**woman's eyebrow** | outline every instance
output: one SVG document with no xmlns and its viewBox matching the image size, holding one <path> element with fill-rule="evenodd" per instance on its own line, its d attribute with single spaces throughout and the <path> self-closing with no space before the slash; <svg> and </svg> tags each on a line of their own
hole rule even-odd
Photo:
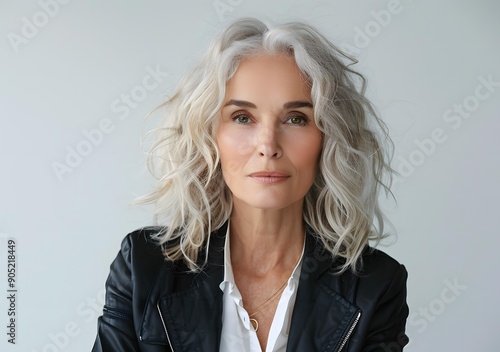
<svg viewBox="0 0 500 352">
<path fill-rule="evenodd" d="M 306 107 L 313 108 L 313 106 L 311 102 L 305 101 L 292 101 L 284 104 L 283 107 L 285 110 L 299 108 Z M 230 105 L 234 105 L 240 107 L 253 108 L 257 108 L 257 106 L 251 102 L 240 100 L 231 99 L 223 106 L 225 107 Z"/>
<path fill-rule="evenodd" d="M 305 107 L 313 108 L 313 104 L 307 101 L 293 101 L 287 103 L 283 106 L 285 110 L 288 109 L 293 109 Z"/>
<path fill-rule="evenodd" d="M 241 100 L 237 100 L 231 99 L 223 106 L 225 107 L 230 105 L 234 105 L 240 107 L 252 108 L 256 108 L 258 107 L 254 104 L 250 102 Z"/>
</svg>

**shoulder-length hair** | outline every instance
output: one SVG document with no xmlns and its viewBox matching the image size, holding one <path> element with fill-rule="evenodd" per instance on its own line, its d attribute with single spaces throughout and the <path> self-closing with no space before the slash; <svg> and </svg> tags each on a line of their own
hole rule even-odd
<svg viewBox="0 0 500 352">
<path fill-rule="evenodd" d="M 304 220 L 332 255 L 345 259 L 340 271 L 350 269 L 356 272 L 359 267 L 361 254 L 370 239 L 380 240 L 384 235 L 384 218 L 378 203 L 378 195 L 381 188 L 389 192 L 392 170 L 389 165 L 391 155 L 383 145 L 393 148 L 385 124 L 377 116 L 371 103 L 365 96 L 366 82 L 364 76 L 350 67 L 358 61 L 341 51 L 314 28 L 303 23 L 294 22 L 271 26 L 253 18 L 243 18 L 232 23 L 212 42 L 202 60 L 181 79 L 174 93 L 160 108 L 165 108 L 166 114 L 160 127 L 152 131 L 157 136 L 148 156 L 148 167 L 157 180 L 157 186 L 153 192 L 139 199 L 139 203 L 156 203 L 155 220 L 162 230 L 155 237 L 163 247 L 165 257 L 170 260 L 183 260 L 191 270 L 202 269 L 197 257 L 208 245 L 212 231 L 218 229 L 229 219 L 232 208 L 231 195 L 223 180 L 218 151 L 214 136 L 214 126 L 224 102 L 226 83 L 236 71 L 241 59 L 257 53 L 284 54 L 292 56 L 301 72 L 310 84 L 315 122 L 324 135 L 318 175 L 306 196 L 303 211 Z"/>
</svg>

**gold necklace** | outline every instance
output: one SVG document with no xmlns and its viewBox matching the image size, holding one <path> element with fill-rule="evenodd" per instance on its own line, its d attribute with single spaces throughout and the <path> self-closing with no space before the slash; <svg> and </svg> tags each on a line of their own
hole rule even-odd
<svg viewBox="0 0 500 352">
<path fill-rule="evenodd" d="M 270 303 L 275 300 L 284 289 L 289 279 L 287 279 L 280 287 L 276 292 L 260 305 L 256 310 L 256 311 L 251 314 L 249 314 L 250 321 L 255 332 L 256 331 L 257 332 L 259 325 L 257 319 L 253 318 L 251 318 L 260 312 Z M 302 252 L 301 252 L 296 263 L 294 267 L 294 270 L 300 260 L 301 256 L 302 256 Z"/>
<path fill-rule="evenodd" d="M 263 310 L 267 305 L 273 301 L 278 297 L 278 294 L 282 292 L 282 291 L 285 287 L 288 281 L 288 278 L 274 294 L 265 301 L 259 306 L 255 312 L 249 315 L 250 321 L 255 331 L 257 331 L 259 326 L 258 322 L 255 318 L 251 318 Z"/>
</svg>

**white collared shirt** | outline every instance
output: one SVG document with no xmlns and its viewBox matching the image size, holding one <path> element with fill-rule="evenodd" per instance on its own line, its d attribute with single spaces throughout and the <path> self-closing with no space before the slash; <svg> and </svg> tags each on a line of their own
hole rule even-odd
<svg viewBox="0 0 500 352">
<path fill-rule="evenodd" d="M 251 324 L 248 313 L 243 306 L 241 295 L 235 283 L 231 262 L 229 238 L 229 226 L 228 224 L 225 242 L 224 259 L 224 279 L 220 285 L 220 288 L 223 292 L 223 311 L 222 324 L 221 343 L 219 352 L 262 352 L 256 333 Z M 281 296 L 275 313 L 269 333 L 265 352 L 285 352 L 286 348 L 291 321 L 292 314 L 296 297 L 303 258 L 304 248 L 301 257 L 293 271 Z"/>
</svg>

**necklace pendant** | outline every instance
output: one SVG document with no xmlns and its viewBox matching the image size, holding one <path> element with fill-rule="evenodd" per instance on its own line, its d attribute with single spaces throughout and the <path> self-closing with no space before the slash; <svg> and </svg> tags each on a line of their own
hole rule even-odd
<svg viewBox="0 0 500 352">
<path fill-rule="evenodd" d="M 251 324 L 254 329 L 255 332 L 257 332 L 259 325 L 257 320 L 253 318 L 250 318 L 250 320 Z"/>
</svg>

